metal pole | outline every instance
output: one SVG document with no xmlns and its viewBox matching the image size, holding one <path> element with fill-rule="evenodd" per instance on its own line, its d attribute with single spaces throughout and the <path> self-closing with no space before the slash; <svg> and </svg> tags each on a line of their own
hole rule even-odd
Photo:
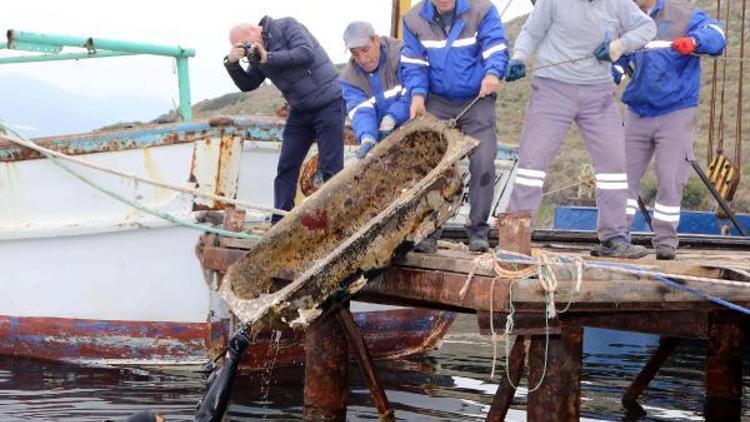
<svg viewBox="0 0 750 422">
<path fill-rule="evenodd" d="M 186 57 L 177 57 L 177 67 L 180 103 L 180 112 L 185 122 L 192 120 L 191 103 L 191 99 L 188 64 Z"/>
<path fill-rule="evenodd" d="M 329 313 L 315 320 L 307 329 L 305 333 L 305 345 L 306 357 L 304 387 L 304 402 L 303 419 L 307 421 L 346 421 L 346 416 L 348 391 L 348 346 L 347 339 L 340 327 L 335 314 Z"/>
<path fill-rule="evenodd" d="M 178 46 L 170 46 L 88 37 L 83 37 L 54 34 L 45 34 L 13 30 L 9 30 L 7 34 L 8 48 L 24 50 L 30 46 L 32 50 L 36 47 L 60 48 L 65 46 L 86 48 L 90 50 L 100 49 L 135 54 L 146 54 L 176 57 L 195 57 L 195 50 Z"/>
<path fill-rule="evenodd" d="M 100 50 L 93 53 L 81 53 L 59 54 L 53 54 L 35 55 L 0 58 L 0 64 L 11 64 L 37 62 L 60 61 L 67 60 L 93 59 L 95 58 L 114 57 L 134 55 L 136 53 L 124 53 Z"/>
<path fill-rule="evenodd" d="M 704 184 L 709 190 L 716 201 L 729 218 L 742 237 L 746 236 L 745 232 L 742 227 L 741 227 L 729 205 L 715 188 L 699 164 L 696 160 L 688 160 Z"/>
<path fill-rule="evenodd" d="M 654 231 L 650 214 L 649 214 L 644 201 L 643 200 L 640 195 L 637 198 L 637 202 L 640 210 L 648 226 L 652 232 Z"/>
</svg>

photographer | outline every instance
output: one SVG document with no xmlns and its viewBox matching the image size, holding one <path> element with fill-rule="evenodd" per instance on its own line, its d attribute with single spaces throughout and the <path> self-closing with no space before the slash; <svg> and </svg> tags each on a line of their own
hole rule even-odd
<svg viewBox="0 0 750 422">
<path fill-rule="evenodd" d="M 283 140 L 274 187 L 274 208 L 292 210 L 301 165 L 313 142 L 317 138 L 320 160 L 320 170 L 325 181 L 343 168 L 343 133 L 345 113 L 338 72 L 326 53 L 312 34 L 301 24 L 291 17 L 276 19 L 266 16 L 256 25 L 246 23 L 237 25 L 230 30 L 229 37 L 232 47 L 224 62 L 230 76 L 241 91 L 253 91 L 268 77 L 282 93 L 291 108 L 283 134 Z M 246 70 L 239 64 L 242 58 L 247 58 L 249 64 Z M 275 223 L 282 217 L 274 214 L 271 222 Z"/>
</svg>

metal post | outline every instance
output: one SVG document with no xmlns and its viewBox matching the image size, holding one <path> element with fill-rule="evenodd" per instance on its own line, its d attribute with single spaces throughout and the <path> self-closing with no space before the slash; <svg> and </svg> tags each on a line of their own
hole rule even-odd
<svg viewBox="0 0 750 422">
<path fill-rule="evenodd" d="M 380 422 L 395 421 L 394 413 L 391 407 L 381 382 L 374 368 L 371 357 L 363 337 L 349 309 L 343 308 L 337 312 L 336 316 L 339 323 L 354 350 L 358 362 L 361 370 L 370 390 L 373 401 L 380 415 Z"/>
<path fill-rule="evenodd" d="M 578 421 L 580 416 L 580 383 L 582 355 L 582 337 L 583 329 L 579 326 L 563 326 L 560 335 L 550 335 L 547 353 L 545 353 L 546 338 L 542 335 L 533 336 L 529 354 L 529 373 L 528 377 L 530 388 L 534 387 L 542 380 L 540 387 L 528 395 L 527 417 L 529 422 L 568 421 Z M 545 372 L 544 368 L 545 358 L 547 363 Z"/>
<path fill-rule="evenodd" d="M 681 340 L 674 337 L 660 337 L 660 341 L 659 346 L 655 353 L 651 356 L 644 367 L 633 382 L 628 388 L 623 396 L 622 401 L 626 406 L 635 402 L 656 375 L 659 370 L 674 350 Z"/>
<path fill-rule="evenodd" d="M 311 325 L 307 329 L 305 333 L 305 341 L 306 359 L 304 393 L 304 421 L 345 421 L 348 391 L 348 347 L 347 340 L 334 314 L 328 314 L 320 317 Z"/>
<path fill-rule="evenodd" d="M 177 63 L 178 80 L 180 103 L 180 113 L 184 121 L 189 121 L 192 119 L 191 104 L 191 98 L 189 76 L 187 57 L 179 57 L 176 59 Z"/>
<path fill-rule="evenodd" d="M 709 335 L 708 348 L 705 371 L 706 399 L 704 415 L 707 422 L 717 421 L 728 422 L 741 420 L 742 406 L 742 384 L 744 332 L 739 314 L 735 314 L 727 312 L 718 312 L 709 316 Z"/>
</svg>

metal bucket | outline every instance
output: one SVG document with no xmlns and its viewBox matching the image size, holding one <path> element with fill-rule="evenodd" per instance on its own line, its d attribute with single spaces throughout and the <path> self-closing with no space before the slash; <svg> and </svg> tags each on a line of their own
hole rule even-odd
<svg viewBox="0 0 750 422">
<path fill-rule="evenodd" d="M 346 168 L 298 206 L 267 233 L 248 253 L 229 268 L 224 278 L 220 292 L 232 311 L 243 322 L 250 325 L 261 322 L 304 328 L 334 302 L 343 300 L 361 288 L 367 279 L 391 264 L 394 258 L 406 252 L 449 219 L 460 205 L 462 179 L 456 163 L 476 148 L 477 141 L 464 135 L 431 116 L 426 116 L 408 123 L 384 140 L 364 159 Z"/>
</svg>

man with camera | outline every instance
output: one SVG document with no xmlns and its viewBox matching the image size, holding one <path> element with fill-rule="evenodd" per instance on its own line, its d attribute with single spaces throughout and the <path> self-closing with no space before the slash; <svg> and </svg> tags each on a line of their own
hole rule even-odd
<svg viewBox="0 0 750 422">
<path fill-rule="evenodd" d="M 341 83 L 348 113 L 357 139 L 360 143 L 358 158 L 362 159 L 377 143 L 409 118 L 409 103 L 408 96 L 399 79 L 399 61 L 402 44 L 399 40 L 385 36 L 378 36 L 370 23 L 359 21 L 349 24 L 344 33 L 344 41 L 352 56 L 342 73 Z"/>
<path fill-rule="evenodd" d="M 316 39 L 304 26 L 291 17 L 276 19 L 266 16 L 257 25 L 246 23 L 237 25 L 230 30 L 229 37 L 232 46 L 224 61 L 225 66 L 231 78 L 241 91 L 253 91 L 268 77 L 282 93 L 291 108 L 283 133 L 283 141 L 274 186 L 274 208 L 288 210 L 293 208 L 300 168 L 314 140 L 317 139 L 320 159 L 320 170 L 325 181 L 343 169 L 343 136 L 345 112 L 336 68 Z M 245 57 L 249 63 L 247 69 L 243 69 L 239 61 Z M 271 223 L 276 223 L 282 216 L 274 215 Z"/>
</svg>

